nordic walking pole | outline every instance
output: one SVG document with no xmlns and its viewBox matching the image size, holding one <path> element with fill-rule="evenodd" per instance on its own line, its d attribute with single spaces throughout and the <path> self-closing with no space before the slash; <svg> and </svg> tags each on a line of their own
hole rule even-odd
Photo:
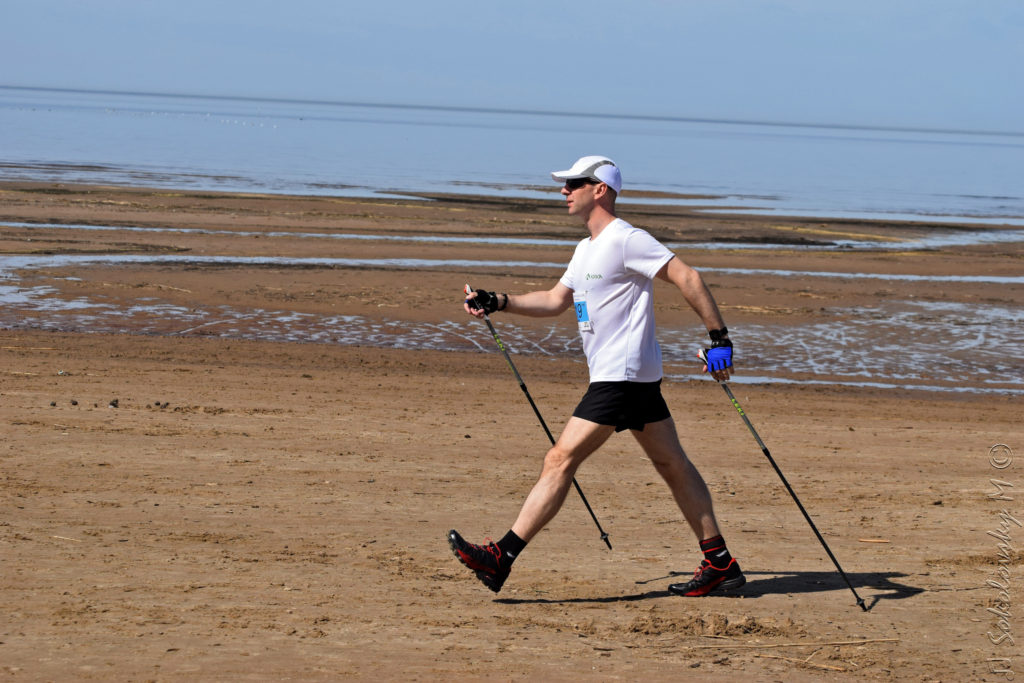
<svg viewBox="0 0 1024 683">
<path fill-rule="evenodd" d="M 518 382 L 521 389 L 541 424 L 553 447 L 556 443 L 553 436 L 535 403 L 518 371 L 512 361 L 509 354 L 497 333 L 485 310 L 484 319 L 491 334 Z M 582 501 L 598 529 L 602 539 L 611 550 L 612 548 L 608 535 L 603 529 L 575 477 L 573 477 L 572 482 Z M 474 291 L 467 283 L 464 290 L 467 296 Z M 470 305 L 479 310 L 479 306 L 472 300 Z"/>
<path fill-rule="evenodd" d="M 741 417 L 752 435 L 791 496 L 841 576 L 853 594 L 857 603 L 863 611 L 869 611 L 864 601 L 858 594 L 824 539 L 773 458 L 757 432 L 736 399 L 727 383 L 723 379 L 718 382 Z M 699 353 L 699 357 L 707 364 L 706 352 L 702 349 Z"/>
</svg>

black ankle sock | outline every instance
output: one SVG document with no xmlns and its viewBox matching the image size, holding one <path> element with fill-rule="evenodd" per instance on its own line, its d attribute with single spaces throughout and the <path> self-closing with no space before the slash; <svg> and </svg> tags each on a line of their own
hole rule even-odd
<svg viewBox="0 0 1024 683">
<path fill-rule="evenodd" d="M 500 540 L 496 544 L 504 556 L 508 558 L 510 564 L 522 551 L 526 547 L 527 543 L 517 536 L 513 531 L 509 530 L 505 536 Z"/>
<path fill-rule="evenodd" d="M 714 566 L 718 568 L 726 568 L 733 559 L 727 548 L 723 536 L 719 535 L 712 538 L 700 541 L 700 546 L 705 558 Z"/>
</svg>

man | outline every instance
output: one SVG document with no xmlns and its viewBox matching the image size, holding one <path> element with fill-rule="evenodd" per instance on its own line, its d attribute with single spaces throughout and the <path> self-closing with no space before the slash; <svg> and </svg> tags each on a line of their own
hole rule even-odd
<svg viewBox="0 0 1024 683">
<path fill-rule="evenodd" d="M 705 482 L 685 454 L 660 389 L 662 370 L 660 349 L 656 341 L 652 297 L 654 276 L 674 284 L 708 329 L 712 342 L 705 368 L 717 380 L 728 379 L 732 366 L 732 345 L 718 307 L 700 275 L 644 231 L 616 217 L 615 204 L 622 182 L 619 168 L 607 157 L 585 156 L 568 169 L 551 174 L 561 183 L 569 214 L 581 218 L 589 233 L 578 245 L 564 275 L 551 290 L 512 295 L 476 290 L 465 299 L 464 309 L 476 318 L 498 311 L 538 317 L 559 315 L 573 305 L 592 382 L 555 445 L 547 452 L 539 480 L 531 490 L 513 526 L 501 540 L 480 545 L 468 543 L 453 529 L 447 537 L 455 556 L 495 593 L 501 590 L 516 557 L 561 508 L 578 467 L 614 433 L 628 428 L 666 482 L 705 554 L 691 581 L 669 585 L 670 592 L 685 596 L 702 596 L 712 591 L 735 589 L 746 583 L 742 572 L 726 547 L 715 518 L 710 494 Z"/>
</svg>

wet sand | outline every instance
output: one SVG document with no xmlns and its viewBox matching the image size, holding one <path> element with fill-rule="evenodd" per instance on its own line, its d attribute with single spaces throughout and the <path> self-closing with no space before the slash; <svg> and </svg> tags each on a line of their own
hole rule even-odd
<svg viewBox="0 0 1024 683">
<path fill-rule="evenodd" d="M 608 552 L 576 497 L 523 554 L 503 592 L 494 597 L 452 558 L 443 535 L 453 527 L 475 540 L 504 534 L 537 473 L 547 441 L 507 368 L 483 336 L 468 337 L 459 352 L 402 348 L 401 322 L 463 331 L 457 293 L 464 281 L 515 291 L 550 285 L 559 272 L 530 266 L 434 268 L 75 264 L 18 273 L 18 287 L 51 287 L 54 300 L 88 299 L 125 311 L 123 332 L 43 328 L 44 312 L 1 330 L 0 418 L 7 427 L 3 449 L 2 596 L 9 617 L 0 631 L 0 662 L 23 679 L 514 678 L 617 680 L 728 677 L 762 680 L 1006 680 L 990 671 L 1002 656 L 1021 668 L 1014 645 L 991 642 L 1002 626 L 1017 636 L 1012 607 L 1020 555 L 986 532 L 1003 529 L 1014 548 L 1024 531 L 1000 512 L 1024 519 L 1013 492 L 1023 480 L 1019 461 L 995 469 L 989 450 L 1000 442 L 1020 451 L 1019 397 L 799 384 L 736 385 L 736 394 L 871 611 L 863 614 L 719 387 L 708 381 L 671 381 L 665 390 L 688 451 L 709 482 L 728 541 L 750 579 L 737 596 L 687 600 L 669 595 L 664 587 L 697 565 L 696 546 L 665 488 L 628 435 L 617 435 L 577 476 L 615 548 Z M 453 197 L 404 201 L 200 194 L 117 188 L 8 184 L 0 187 L 0 221 L 291 233 L 336 232 L 382 235 L 507 235 L 575 240 L 581 231 L 557 202 Z M 473 245 L 2 227 L 2 254 L 143 254 L 566 261 L 573 247 Z M 708 277 L 730 325 L 812 325 L 826 309 L 916 299 L 1021 307 L 1024 291 L 1017 285 L 735 277 Z M 696 267 L 958 275 L 1021 273 L 1019 243 L 929 250 L 675 250 Z M 893 240 L 925 236 L 950 226 L 706 215 L 688 209 L 628 206 L 622 215 L 667 241 L 822 242 L 850 235 Z M 141 302 L 191 309 L 286 310 L 323 318 L 357 316 L 386 325 L 393 341 L 285 343 L 235 338 L 214 324 L 191 328 L 169 315 L 164 328 L 139 330 L 130 313 Z M 586 371 L 575 350 L 549 349 L 515 358 L 533 396 L 556 434 L 584 387 Z M 685 305 L 659 284 L 658 317 L 695 327 Z M 552 321 L 514 320 L 524 339 L 544 338 Z M 1011 579 L 1005 596 L 991 585 L 1007 566 Z M 1014 485 L 995 498 L 993 479 Z"/>
</svg>

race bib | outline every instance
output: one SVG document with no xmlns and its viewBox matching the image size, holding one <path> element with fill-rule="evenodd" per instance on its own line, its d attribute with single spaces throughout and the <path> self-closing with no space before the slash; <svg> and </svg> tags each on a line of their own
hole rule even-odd
<svg viewBox="0 0 1024 683">
<path fill-rule="evenodd" d="M 592 327 L 587 307 L 586 292 L 578 293 L 574 292 L 573 296 L 575 309 L 579 330 L 582 332 L 587 331 L 591 331 Z"/>
</svg>

